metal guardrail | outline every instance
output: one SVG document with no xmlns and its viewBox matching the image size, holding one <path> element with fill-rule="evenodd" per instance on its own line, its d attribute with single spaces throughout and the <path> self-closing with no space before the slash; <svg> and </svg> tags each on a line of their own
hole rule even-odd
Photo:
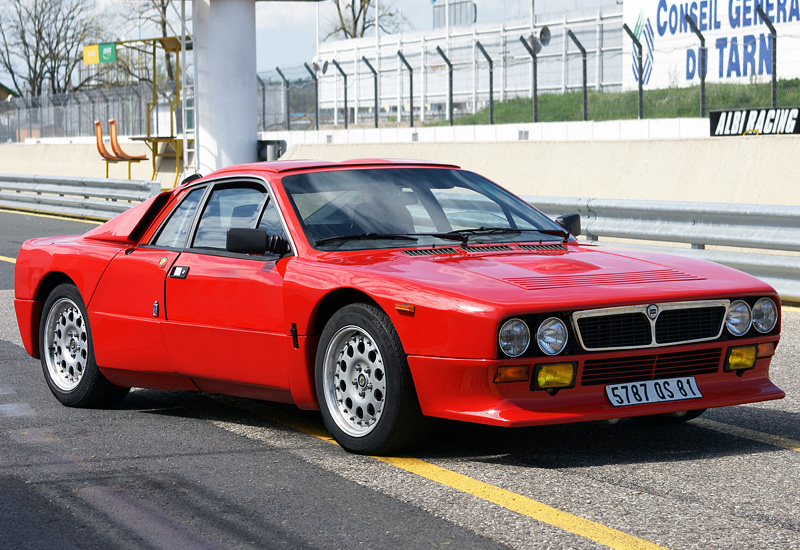
<svg viewBox="0 0 800 550">
<path fill-rule="evenodd" d="M 606 242 L 607 245 L 653 250 L 717 262 L 756 276 L 774 287 L 784 301 L 800 302 L 800 255 L 784 254 L 769 251 L 800 253 L 800 207 L 763 205 L 575 198 L 540 196 L 522 197 L 551 217 L 569 213 L 580 213 L 582 232 L 590 241 L 612 238 L 670 243 L 674 246 L 662 246 L 647 244 Z M 705 246 L 731 247 L 737 250 L 709 249 Z M 674 244 L 691 245 L 685 248 Z"/>
<path fill-rule="evenodd" d="M 160 182 L 95 178 L 6 174 L 0 174 L 0 207 L 14 209 L 73 216 L 83 218 L 107 220 L 160 192 Z"/>
<path fill-rule="evenodd" d="M 774 287 L 785 301 L 800 302 L 800 206 L 788 206 L 576 198 L 540 196 L 522 197 L 553 218 L 566 213 L 580 213 L 582 232 L 590 241 L 612 238 L 647 241 L 647 244 L 607 242 L 608 245 L 653 250 L 717 262 L 757 276 Z M 159 181 L 143 181 L 0 174 L 0 207 L 97 219 L 108 219 L 157 194 L 161 190 Z M 709 249 L 705 246 L 730 247 L 737 250 Z M 651 245 L 653 241 L 669 243 L 674 246 Z M 454 199 L 452 203 L 459 203 L 464 199 Z M 740 249 L 754 249 L 749 252 Z"/>
</svg>

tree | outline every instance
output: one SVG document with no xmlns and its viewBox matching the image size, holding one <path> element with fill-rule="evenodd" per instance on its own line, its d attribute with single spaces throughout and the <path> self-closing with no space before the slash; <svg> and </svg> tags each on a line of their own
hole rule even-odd
<svg viewBox="0 0 800 550">
<path fill-rule="evenodd" d="M 3 0 L 0 4 L 5 14 L 0 20 L 0 66 L 8 73 L 17 92 L 21 95 L 39 96 L 47 89 L 54 94 L 82 88 L 96 75 L 87 76 L 81 80 L 76 80 L 77 69 L 82 62 L 82 48 L 85 44 L 98 42 L 102 32 L 98 17 L 87 7 L 84 0 Z"/>
<path fill-rule="evenodd" d="M 168 10 L 171 0 L 147 0 L 148 8 L 143 17 L 146 20 L 156 25 L 160 33 L 161 37 L 167 37 L 177 33 L 169 33 L 170 27 L 168 16 Z M 171 82 L 175 80 L 173 65 L 170 53 L 166 53 L 165 59 L 167 76 L 167 80 Z"/>
<path fill-rule="evenodd" d="M 367 32 L 375 27 L 375 12 L 373 0 L 332 0 L 336 10 L 336 19 L 332 21 L 324 38 L 339 37 L 347 39 L 365 36 Z M 405 27 L 411 27 L 408 19 L 386 1 L 380 1 L 379 5 L 380 13 L 380 30 L 390 34 L 398 31 Z"/>
</svg>

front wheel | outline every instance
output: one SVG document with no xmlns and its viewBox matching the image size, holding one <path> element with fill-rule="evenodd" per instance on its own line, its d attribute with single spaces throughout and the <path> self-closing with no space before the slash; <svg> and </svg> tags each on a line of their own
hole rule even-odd
<svg viewBox="0 0 800 550">
<path fill-rule="evenodd" d="M 370 304 L 351 304 L 337 311 L 324 328 L 318 347 L 316 361 L 316 391 L 325 424 L 338 443 L 347 451 L 363 454 L 386 454 L 410 445 L 427 432 L 427 420 L 421 413 L 404 350 L 394 327 L 384 312 Z"/>
<path fill-rule="evenodd" d="M 62 284 L 55 288 L 45 302 L 40 325 L 40 356 L 45 378 L 53 394 L 63 405 L 79 407 L 105 406 L 114 404 L 126 396 L 130 388 L 116 386 L 110 383 L 99 370 L 95 361 L 91 330 L 85 306 L 77 288 L 70 284 Z"/>
</svg>

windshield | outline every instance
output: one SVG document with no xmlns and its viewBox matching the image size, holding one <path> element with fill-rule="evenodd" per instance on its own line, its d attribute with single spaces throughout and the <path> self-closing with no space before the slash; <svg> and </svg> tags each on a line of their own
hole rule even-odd
<svg viewBox="0 0 800 550">
<path fill-rule="evenodd" d="M 325 250 L 348 250 L 410 246 L 427 246 L 455 241 L 472 244 L 505 242 L 556 241 L 566 238 L 566 231 L 529 205 L 483 177 L 467 171 L 438 168 L 382 168 L 322 171 L 284 176 L 282 182 L 310 243 L 317 248 Z"/>
</svg>

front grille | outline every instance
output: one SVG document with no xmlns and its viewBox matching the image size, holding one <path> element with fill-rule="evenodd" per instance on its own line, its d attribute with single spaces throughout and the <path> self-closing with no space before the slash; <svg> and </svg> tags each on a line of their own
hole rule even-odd
<svg viewBox="0 0 800 550">
<path fill-rule="evenodd" d="M 714 338 L 718 333 L 726 311 L 724 307 L 703 308 L 668 310 L 661 313 L 655 323 L 656 340 L 657 344 L 666 344 L 702 338 Z"/>
<path fill-rule="evenodd" d="M 627 314 L 613 315 L 598 317 L 587 317 L 579 319 L 578 324 L 585 348 L 598 349 L 624 347 L 641 347 L 648 346 L 652 339 L 651 325 L 647 317 L 640 313 L 631 313 Z"/>
<path fill-rule="evenodd" d="M 580 311 L 573 313 L 573 321 L 583 348 L 588 351 L 643 348 L 712 340 L 720 337 L 729 300 L 710 300 L 708 301 L 667 303 Z"/>
<path fill-rule="evenodd" d="M 627 357 L 585 360 L 579 384 L 583 386 L 612 384 L 632 382 L 716 373 L 719 369 L 722 356 L 722 348 L 713 348 L 686 352 L 655 354 Z"/>
</svg>

